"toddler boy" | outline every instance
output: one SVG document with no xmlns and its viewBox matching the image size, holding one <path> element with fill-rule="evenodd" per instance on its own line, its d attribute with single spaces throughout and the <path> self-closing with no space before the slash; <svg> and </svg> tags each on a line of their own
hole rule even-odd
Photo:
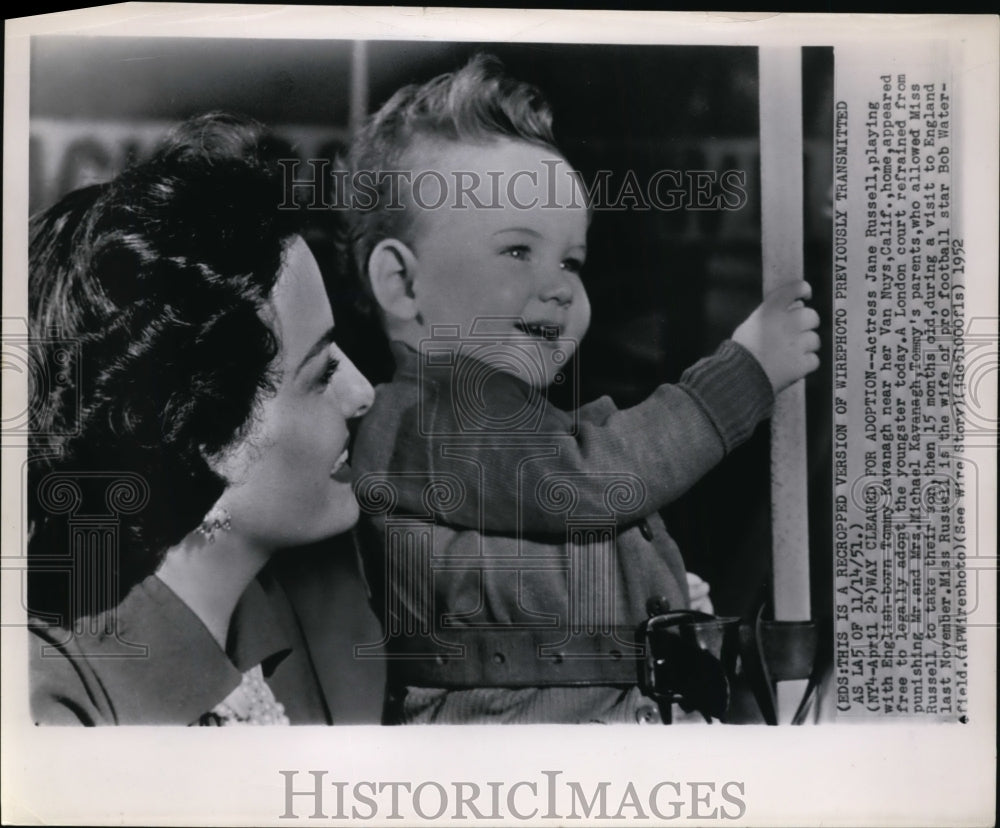
<svg viewBox="0 0 1000 828">
<path fill-rule="evenodd" d="M 399 91 L 373 116 L 351 145 L 348 174 L 355 184 L 351 258 L 378 313 L 397 362 L 394 380 L 378 388 L 374 405 L 360 426 L 352 457 L 358 492 L 372 532 L 365 552 L 386 633 L 392 719 L 403 722 L 644 722 L 661 720 L 661 711 L 639 686 L 634 631 L 652 606 L 677 610 L 691 605 L 684 564 L 657 511 L 695 483 L 770 415 L 774 394 L 817 367 L 817 315 L 802 305 L 810 290 L 804 281 L 773 292 L 717 351 L 631 409 L 619 411 L 607 397 L 565 412 L 545 400 L 546 387 L 573 379 L 571 357 L 590 324 L 590 308 L 582 280 L 589 216 L 579 179 L 554 144 L 549 108 L 536 89 L 508 77 L 496 62 L 479 56 L 459 71 Z"/>
</svg>

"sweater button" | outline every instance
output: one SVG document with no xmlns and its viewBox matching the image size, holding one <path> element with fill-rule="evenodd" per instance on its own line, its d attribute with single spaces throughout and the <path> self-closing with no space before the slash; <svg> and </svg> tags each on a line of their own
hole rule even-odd
<svg viewBox="0 0 1000 828">
<path fill-rule="evenodd" d="M 653 531 L 648 522 L 644 518 L 639 525 L 640 531 L 645 540 L 651 542 L 654 536 Z"/>
<path fill-rule="evenodd" d="M 648 704 L 644 704 L 637 708 L 635 715 L 637 723 L 642 724 L 657 724 L 662 721 L 660 713 L 657 707 Z"/>
</svg>

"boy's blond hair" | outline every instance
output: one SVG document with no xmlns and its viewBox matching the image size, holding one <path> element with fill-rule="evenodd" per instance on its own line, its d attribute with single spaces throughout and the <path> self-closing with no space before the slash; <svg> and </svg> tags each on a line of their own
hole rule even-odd
<svg viewBox="0 0 1000 828">
<path fill-rule="evenodd" d="M 352 205 L 340 243 L 345 262 L 360 282 L 366 297 L 373 299 L 366 265 L 374 247 L 385 238 L 396 238 L 411 245 L 412 211 L 401 209 L 399 200 L 392 206 L 391 173 L 410 170 L 415 160 L 407 154 L 420 141 L 481 144 L 504 138 L 521 140 L 548 148 L 560 155 L 552 131 L 552 114 L 548 102 L 535 86 L 510 77 L 497 57 L 478 53 L 462 69 L 436 77 L 422 85 L 411 84 L 398 90 L 366 123 L 353 139 L 341 166 L 347 169 L 347 183 L 356 189 L 348 192 L 347 203 Z M 365 183 L 363 191 L 356 188 L 362 179 Z"/>
</svg>

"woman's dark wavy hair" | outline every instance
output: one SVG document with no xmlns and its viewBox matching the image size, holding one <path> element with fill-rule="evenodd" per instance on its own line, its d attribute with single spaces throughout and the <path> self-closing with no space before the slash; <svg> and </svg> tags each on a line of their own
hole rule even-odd
<svg viewBox="0 0 1000 828">
<path fill-rule="evenodd" d="M 148 161 L 130 167 L 110 182 L 77 190 L 30 220 L 29 283 L 32 417 L 29 457 L 29 560 L 71 554 L 75 591 L 100 595 L 67 610 L 74 616 L 94 613 L 121 599 L 129 588 L 156 569 L 166 549 L 197 527 L 226 485 L 205 460 L 228 446 L 250 426 L 259 396 L 274 387 L 270 369 L 280 348 L 275 333 L 264 320 L 289 237 L 297 231 L 295 212 L 280 209 L 284 195 L 277 141 L 253 120 L 212 112 L 178 126 Z M 100 568 L 83 549 L 69 549 L 72 515 L 64 512 L 71 501 L 76 515 L 105 513 L 118 497 L 118 584 L 109 590 L 94 582 Z M 67 608 L 49 580 L 44 587 L 28 588 L 32 609 Z M 56 365 L 63 382 L 46 383 Z"/>
</svg>

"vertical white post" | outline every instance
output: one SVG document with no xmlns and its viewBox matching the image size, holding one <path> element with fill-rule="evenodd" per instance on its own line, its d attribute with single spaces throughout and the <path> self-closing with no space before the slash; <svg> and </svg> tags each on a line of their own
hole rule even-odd
<svg viewBox="0 0 1000 828">
<path fill-rule="evenodd" d="M 365 41 L 356 40 L 352 42 L 351 53 L 350 92 L 348 115 L 348 125 L 350 136 L 355 135 L 368 115 L 369 97 L 369 80 L 367 50 L 367 45 Z"/>
<path fill-rule="evenodd" d="M 763 287 L 765 293 L 785 283 L 803 279 L 802 68 L 800 47 L 761 47 L 759 51 L 760 141 Z M 771 468 L 774 610 L 775 619 L 793 621 L 810 619 L 810 595 L 806 443 L 804 381 L 799 381 L 778 396 L 771 423 Z M 808 682 L 802 680 L 777 683 L 777 710 L 779 723 L 789 722 Z"/>
</svg>

